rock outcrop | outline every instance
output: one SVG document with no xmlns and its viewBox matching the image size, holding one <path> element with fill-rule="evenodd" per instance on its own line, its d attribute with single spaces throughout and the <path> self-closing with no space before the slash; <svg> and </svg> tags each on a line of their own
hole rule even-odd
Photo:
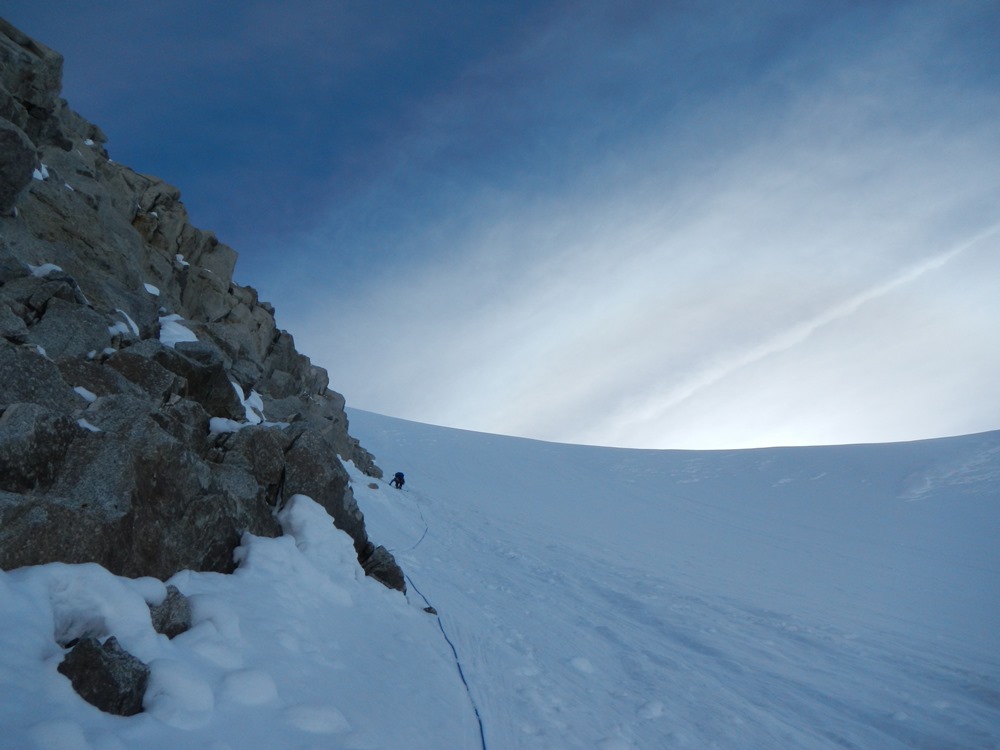
<svg viewBox="0 0 1000 750">
<path fill-rule="evenodd" d="M 350 460 L 371 476 L 382 476 L 370 455 L 349 435 L 343 397 L 329 390 L 327 373 L 296 351 L 292 336 L 276 327 L 273 308 L 252 289 L 232 283 L 236 253 L 210 233 L 190 226 L 178 189 L 109 160 L 102 131 L 75 114 L 60 97 L 62 58 L 0 19 L 0 568 L 52 562 L 97 562 L 118 575 L 166 578 L 181 569 L 228 571 L 234 567 L 232 552 L 243 534 L 280 535 L 274 515 L 286 498 L 300 492 L 317 500 L 352 538 L 361 563 L 381 581 L 402 589 L 403 577 L 388 552 L 371 543 L 339 457 Z"/>
</svg>

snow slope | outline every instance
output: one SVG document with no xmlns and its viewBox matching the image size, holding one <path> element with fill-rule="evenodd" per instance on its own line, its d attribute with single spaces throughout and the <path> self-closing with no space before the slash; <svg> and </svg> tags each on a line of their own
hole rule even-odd
<svg viewBox="0 0 1000 750">
<path fill-rule="evenodd" d="M 905 444 L 712 452 L 637 451 L 562 445 L 436 428 L 350 410 L 352 430 L 388 470 L 407 473 L 406 490 L 355 488 L 374 537 L 391 546 L 416 586 L 433 603 L 456 646 L 491 748 L 635 747 L 810 748 L 997 747 L 1000 738 L 1000 433 Z"/>
<path fill-rule="evenodd" d="M 372 538 L 392 549 L 409 576 L 407 598 L 362 576 L 347 538 L 311 500 L 297 495 L 280 515 L 286 535 L 279 539 L 244 538 L 235 575 L 182 572 L 171 581 L 194 600 L 195 626 L 172 641 L 152 632 L 145 604 L 165 595 L 163 582 L 116 578 L 97 566 L 47 565 L 0 573 L 0 748 L 232 748 L 382 748 L 386 750 L 558 748 L 996 748 L 1000 738 L 1000 432 L 907 444 L 714 452 L 637 451 L 561 445 L 445 429 L 350 410 L 351 429 L 387 472 L 406 471 L 404 491 L 350 471 Z M 128 718 L 107 716 L 80 700 L 56 669 L 63 654 L 55 639 L 84 634 L 111 635 L 152 667 L 144 714 Z"/>
</svg>

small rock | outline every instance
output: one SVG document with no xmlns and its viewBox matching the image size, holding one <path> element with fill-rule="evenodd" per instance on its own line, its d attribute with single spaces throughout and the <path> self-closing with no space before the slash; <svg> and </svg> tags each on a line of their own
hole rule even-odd
<svg viewBox="0 0 1000 750">
<path fill-rule="evenodd" d="M 190 629 L 192 622 L 192 615 L 190 602 L 174 585 L 167 585 L 167 597 L 158 605 L 149 605 L 152 623 L 155 630 L 171 639 L 180 634 Z"/>
<path fill-rule="evenodd" d="M 105 712 L 123 716 L 139 714 L 143 709 L 142 703 L 151 670 L 144 663 L 121 647 L 115 638 L 111 636 L 103 645 L 95 638 L 81 639 L 66 656 L 58 667 L 58 671 L 69 678 L 75 691 L 85 700 Z"/>
</svg>

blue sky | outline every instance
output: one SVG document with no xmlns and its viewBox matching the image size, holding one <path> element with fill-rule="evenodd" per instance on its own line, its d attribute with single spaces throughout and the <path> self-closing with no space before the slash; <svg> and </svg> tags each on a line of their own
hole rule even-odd
<svg viewBox="0 0 1000 750">
<path fill-rule="evenodd" d="M 276 305 L 279 321 L 355 407 L 432 423 L 557 440 L 646 447 L 719 447 L 912 439 L 1000 428 L 1000 80 L 1000 5 L 984 2 L 549 2 L 503 3 L 233 2 L 63 3 L 5 2 L 4 17 L 66 56 L 65 95 L 73 107 L 106 130 L 112 158 L 179 186 L 193 221 L 239 251 L 236 279 Z"/>
</svg>

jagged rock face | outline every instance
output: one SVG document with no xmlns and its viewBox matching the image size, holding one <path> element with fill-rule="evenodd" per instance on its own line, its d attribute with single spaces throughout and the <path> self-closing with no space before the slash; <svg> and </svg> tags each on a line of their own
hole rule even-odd
<svg viewBox="0 0 1000 750">
<path fill-rule="evenodd" d="M 13 207 L 17 194 L 30 182 L 35 164 L 35 155 L 33 145 L 24 132 L 10 122 L 0 122 L 0 213 L 9 213 Z"/>
<path fill-rule="evenodd" d="M 259 301 L 255 290 L 232 283 L 236 253 L 207 232 L 191 227 L 177 189 L 109 160 L 100 129 L 80 118 L 59 97 L 62 58 L 0 20 L 0 345 L 0 567 L 53 562 L 98 562 L 119 575 L 166 577 L 181 569 L 229 571 L 241 534 L 279 535 L 273 511 L 294 492 L 311 495 L 352 537 L 363 563 L 373 550 L 338 455 L 374 476 L 382 476 L 369 454 L 348 434 L 343 397 L 329 390 L 327 373 L 296 351 L 291 335 L 276 328 L 272 306 Z M 167 335 L 180 324 L 186 336 Z"/>
</svg>

